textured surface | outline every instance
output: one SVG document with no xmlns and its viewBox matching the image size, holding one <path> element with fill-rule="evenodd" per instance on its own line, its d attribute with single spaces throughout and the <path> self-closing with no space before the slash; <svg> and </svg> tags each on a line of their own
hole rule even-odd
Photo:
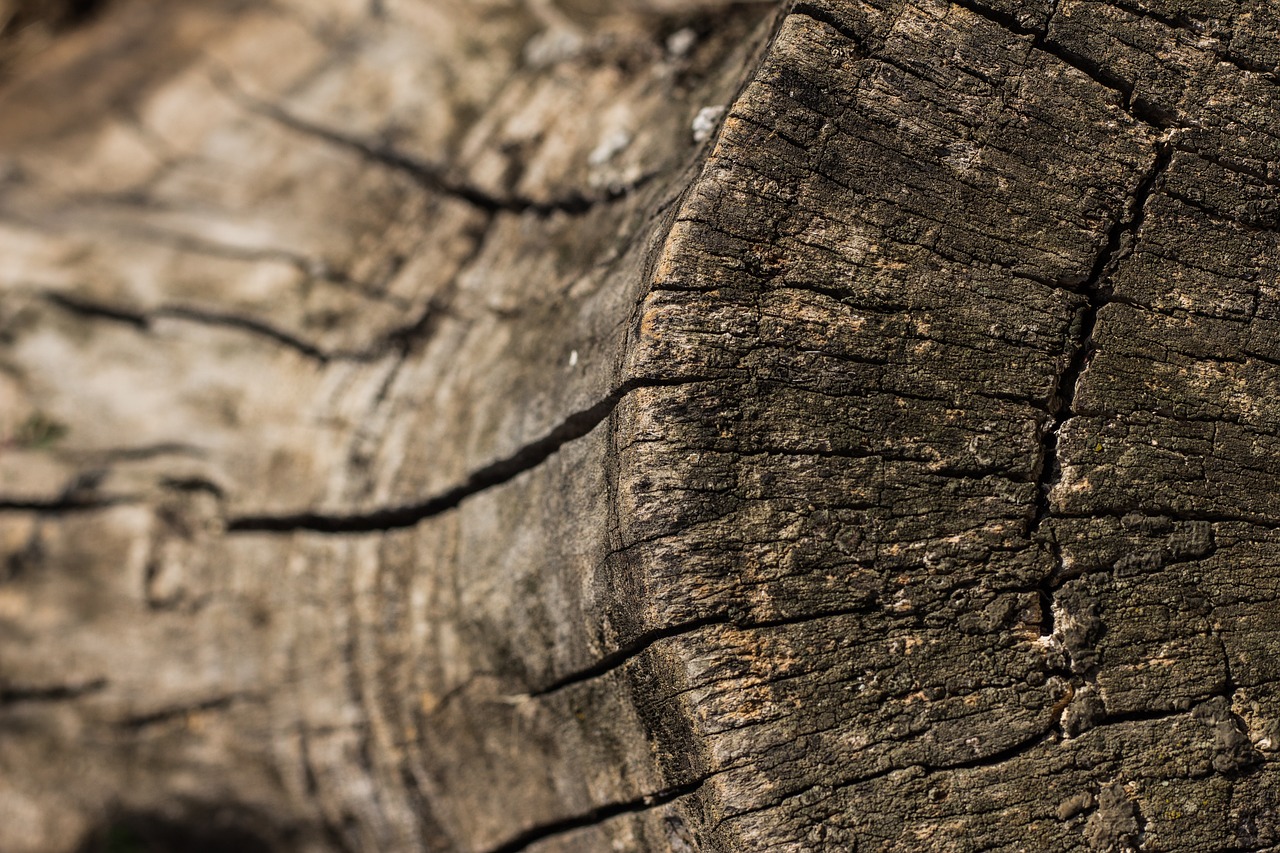
<svg viewBox="0 0 1280 853">
<path fill-rule="evenodd" d="M 64 38 L 0 95 L 0 429 L 0 768 L 0 849 L 66 851 L 93 836 L 223 833 L 226 845 L 309 850 L 1191 850 L 1261 850 L 1277 844 L 1276 537 L 1278 326 L 1275 22 L 1265 3 L 814 2 L 746 5 L 561 2 L 202 3 L 156 10 L 125 3 Z M 118 57 L 140 43 L 155 51 L 145 74 Z M 89 75 L 92 99 L 49 98 Z"/>
</svg>

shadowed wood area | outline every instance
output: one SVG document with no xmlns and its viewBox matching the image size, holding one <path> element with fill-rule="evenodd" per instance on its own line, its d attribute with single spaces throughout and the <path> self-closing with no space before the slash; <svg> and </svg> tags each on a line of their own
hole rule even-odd
<svg viewBox="0 0 1280 853">
<path fill-rule="evenodd" d="M 817 0 L 741 3 L 622 0 L 277 0 L 269 4 L 117 0 L 8 62 L 0 97 L 0 850 L 21 853 L 122 850 L 407 851 L 1264 851 L 1280 845 L 1279 617 L 1280 331 L 1279 16 L 1269 3 L 1190 0 Z"/>
</svg>

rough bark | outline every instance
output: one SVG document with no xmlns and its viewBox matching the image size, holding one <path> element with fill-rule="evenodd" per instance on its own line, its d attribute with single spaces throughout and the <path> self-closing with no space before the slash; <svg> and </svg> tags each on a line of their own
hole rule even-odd
<svg viewBox="0 0 1280 853">
<path fill-rule="evenodd" d="M 0 98 L 0 412 L 6 437 L 0 472 L 0 849 L 22 853 L 102 848 L 465 851 L 728 850 L 1264 850 L 1280 843 L 1276 639 L 1280 342 L 1277 13 L 1262 1 L 816 0 L 775 4 L 293 0 L 160 5 L 123 0 L 28 63 Z"/>
</svg>

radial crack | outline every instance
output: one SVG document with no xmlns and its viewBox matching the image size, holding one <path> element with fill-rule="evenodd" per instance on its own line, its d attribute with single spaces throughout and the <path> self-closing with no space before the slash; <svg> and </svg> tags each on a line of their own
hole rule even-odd
<svg viewBox="0 0 1280 853">
<path fill-rule="evenodd" d="M 300 117 L 279 105 L 256 98 L 243 90 L 227 72 L 214 74 L 215 82 L 248 110 L 268 118 L 291 130 L 355 152 L 368 160 L 408 175 L 427 189 L 458 199 L 484 212 L 531 213 L 542 216 L 558 213 L 581 216 L 599 205 L 625 197 L 652 180 L 656 173 L 648 173 L 625 185 L 610 188 L 596 195 L 588 195 L 576 189 L 557 197 L 542 200 L 519 194 L 498 195 L 456 176 L 447 166 L 422 160 L 381 141 L 359 137 Z"/>
<path fill-rule="evenodd" d="M 569 442 L 585 436 L 608 417 L 625 396 L 638 389 L 688 384 L 702 379 L 654 380 L 637 379 L 625 383 L 593 406 L 571 415 L 545 435 L 506 457 L 493 462 L 473 472 L 457 485 L 422 501 L 352 513 L 321 513 L 307 512 L 278 515 L 246 515 L 228 519 L 227 532 L 290 532 L 304 530 L 334 534 L 372 532 L 411 527 L 428 518 L 455 508 L 465 499 L 485 490 L 505 483 L 540 464 Z"/>
<path fill-rule="evenodd" d="M 322 362 L 331 360 L 334 356 L 314 345 L 290 333 L 262 321 L 242 315 L 183 306 L 172 306 L 159 308 L 151 314 L 153 319 L 166 318 L 184 320 L 205 325 L 218 326 L 241 330 L 273 341 L 310 359 Z"/>
<path fill-rule="evenodd" d="M 54 291 L 44 291 L 41 295 L 47 302 L 71 314 L 88 319 L 99 319 L 123 324 L 144 332 L 149 331 L 151 327 L 151 320 L 145 313 L 84 299 L 73 294 Z"/>
<path fill-rule="evenodd" d="M 7 686 L 0 686 L 0 706 L 32 702 L 49 702 L 68 701 L 105 690 L 110 682 L 104 678 L 97 678 L 81 684 L 59 685 L 35 687 Z"/>
<path fill-rule="evenodd" d="M 197 701 L 124 717 L 116 721 L 116 725 L 122 728 L 138 730 L 167 722 L 175 719 L 186 718 L 194 714 L 224 710 L 242 701 L 261 700 L 258 695 L 240 692 L 220 695 Z"/>
<path fill-rule="evenodd" d="M 126 239 L 142 242 L 196 255 L 253 263 L 276 263 L 290 266 L 307 278 L 323 281 L 366 298 L 404 307 L 405 301 L 373 284 L 355 279 L 349 273 L 318 257 L 309 257 L 287 249 L 226 243 L 156 225 L 136 223 L 118 227 L 119 233 Z"/>
<path fill-rule="evenodd" d="M 54 452 L 57 456 L 77 461 L 89 461 L 105 463 L 144 461 L 170 456 L 184 457 L 198 459 L 207 457 L 209 451 L 196 445 L 182 442 L 161 442 L 156 444 L 135 446 L 108 447 L 96 449 L 72 449 Z"/>
<path fill-rule="evenodd" d="M 1038 478 L 1037 507 L 1029 530 L 1034 534 L 1050 513 L 1049 494 L 1061 475 L 1058 445 L 1061 428 L 1075 413 L 1075 399 L 1079 380 L 1094 352 L 1093 338 L 1100 310 L 1113 300 L 1104 282 L 1132 249 L 1145 217 L 1147 204 L 1172 157 L 1172 147 L 1164 142 L 1157 144 L 1156 155 L 1152 164 L 1133 192 L 1127 214 L 1117 219 L 1108 232 L 1106 243 L 1096 257 L 1088 276 L 1078 291 L 1087 299 L 1075 323 L 1074 337 L 1068 348 L 1071 354 L 1056 383 L 1056 389 L 1049 408 L 1054 417 L 1042 436 L 1042 456 Z"/>
<path fill-rule="evenodd" d="M 713 614 L 678 624 L 657 628 L 644 633 L 625 646 L 602 657 L 594 663 L 568 674 L 529 694 L 533 697 L 545 696 L 570 686 L 607 675 L 662 641 L 694 633 L 710 626 L 731 626 L 739 630 L 762 630 L 797 625 L 804 625 L 823 620 L 868 613 L 873 605 L 861 605 L 773 619 L 753 621 L 736 619 L 726 614 Z"/>
<path fill-rule="evenodd" d="M 802 16 L 826 25 L 854 44 L 865 53 L 865 49 L 863 43 L 866 37 L 852 29 L 848 23 L 840 19 L 828 9 L 810 2 L 798 2 L 792 7 L 789 14 Z"/>
<path fill-rule="evenodd" d="M 695 632 L 708 626 L 729 624 L 729 618 L 722 616 L 710 616 L 687 622 L 655 629 L 644 633 L 627 645 L 602 657 L 593 664 L 568 674 L 529 694 L 533 697 L 545 696 L 570 686 L 603 676 L 620 667 L 628 661 L 640 655 L 659 642 Z"/>
<path fill-rule="evenodd" d="M 1067 349 L 1070 355 L 1056 381 L 1049 407 L 1052 417 L 1041 438 L 1041 458 L 1037 475 L 1036 503 L 1028 527 L 1029 537 L 1038 534 L 1045 519 L 1053 515 L 1050 494 L 1061 478 L 1062 468 L 1059 453 L 1059 440 L 1063 425 L 1076 414 L 1075 400 L 1080 380 L 1094 352 L 1093 337 L 1101 309 L 1114 300 L 1105 282 L 1133 250 L 1146 215 L 1147 205 L 1171 160 L 1173 148 L 1166 140 L 1157 144 L 1154 160 L 1131 194 L 1126 214 L 1119 216 L 1108 231 L 1106 241 L 1096 257 L 1088 275 L 1077 291 L 1086 299 L 1073 324 L 1073 335 Z M 1079 684 L 1080 672 L 1087 682 L 1093 677 L 1085 663 L 1076 659 L 1068 643 L 1055 641 L 1058 631 L 1056 594 L 1065 572 L 1065 562 L 1060 545 L 1052 535 L 1045 540 L 1054 568 L 1037 588 L 1041 612 L 1040 637 L 1060 652 L 1064 663 L 1053 670 L 1072 684 Z"/>
<path fill-rule="evenodd" d="M 538 842 L 554 836 L 597 825 L 611 818 L 625 814 L 641 812 L 664 805 L 698 790 L 704 782 L 701 780 L 667 789 L 628 801 L 599 806 L 579 815 L 571 816 L 532 827 L 520 833 L 509 840 L 490 849 L 487 853 L 518 853 Z"/>
<path fill-rule="evenodd" d="M 11 497 L 0 496 L 0 512 L 33 512 L 48 515 L 59 515 L 100 510 L 122 505 L 138 503 L 138 499 L 131 496 L 112 496 L 94 497 L 70 495 L 51 499 Z"/>
<path fill-rule="evenodd" d="M 308 359 L 323 364 L 334 362 L 351 362 L 364 363 L 376 361 L 396 351 L 403 351 L 411 342 L 431 336 L 448 308 L 438 299 L 430 300 L 417 317 L 380 335 L 374 342 L 361 348 L 343 349 L 325 349 L 290 332 L 251 316 L 184 305 L 163 305 L 146 312 L 100 303 L 62 292 L 46 291 L 41 294 L 46 301 L 68 312 L 84 318 L 121 323 L 144 333 L 152 332 L 156 322 L 167 319 L 236 330 L 271 341 Z"/>
<path fill-rule="evenodd" d="M 1139 18 L 1152 20 L 1170 29 L 1188 32 L 1196 37 L 1193 46 L 1205 49 L 1205 30 L 1186 11 L 1180 10 L 1170 14 L 1162 13 L 1138 3 L 1130 2 L 1126 0 L 1107 0 L 1108 5 Z M 1237 53 L 1226 47 L 1217 48 L 1207 47 L 1208 51 L 1221 61 L 1229 64 L 1246 73 L 1259 74 L 1273 84 L 1280 82 L 1277 78 L 1277 67 L 1260 60 Z M 1214 38 L 1213 41 L 1221 43 L 1220 39 Z"/>
<path fill-rule="evenodd" d="M 845 777 L 829 785 L 820 786 L 829 788 L 830 793 L 860 785 L 873 783 L 908 770 L 922 771 L 926 775 L 937 773 L 994 767 L 1018 758 L 1048 743 L 1056 742 L 1058 734 L 1051 726 L 1046 730 L 1035 732 L 1028 737 L 994 753 L 951 763 L 927 764 L 916 762 L 884 768 L 868 773 Z M 717 826 L 729 820 L 739 820 L 750 815 L 778 807 L 782 803 L 805 795 L 818 788 L 819 784 L 811 784 L 795 790 L 783 793 L 770 802 L 726 815 L 717 822 Z"/>
<path fill-rule="evenodd" d="M 1098 84 L 1119 94 L 1122 108 L 1136 119 L 1153 127 L 1162 129 L 1182 125 L 1182 119 L 1174 113 L 1158 107 L 1140 96 L 1136 96 L 1133 83 L 1124 79 L 1101 64 L 1049 38 L 1047 31 L 1029 27 L 1023 24 L 1012 14 L 984 6 L 971 0 L 950 0 L 955 4 L 991 22 L 1016 35 L 1032 38 L 1032 48 L 1047 53 L 1087 76 Z"/>
</svg>

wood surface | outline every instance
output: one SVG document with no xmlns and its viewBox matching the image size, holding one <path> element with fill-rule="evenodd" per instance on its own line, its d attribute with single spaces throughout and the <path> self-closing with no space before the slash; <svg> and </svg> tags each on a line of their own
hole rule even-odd
<svg viewBox="0 0 1280 853">
<path fill-rule="evenodd" d="M 509 0 L 117 0 L 10 66 L 0 96 L 0 849 L 9 853 L 118 850 L 468 851 L 1245 851 L 1280 849 L 1280 657 L 1280 245 L 1280 15 L 1273 3 L 1208 0 L 810 0 L 780 3 Z"/>
</svg>

